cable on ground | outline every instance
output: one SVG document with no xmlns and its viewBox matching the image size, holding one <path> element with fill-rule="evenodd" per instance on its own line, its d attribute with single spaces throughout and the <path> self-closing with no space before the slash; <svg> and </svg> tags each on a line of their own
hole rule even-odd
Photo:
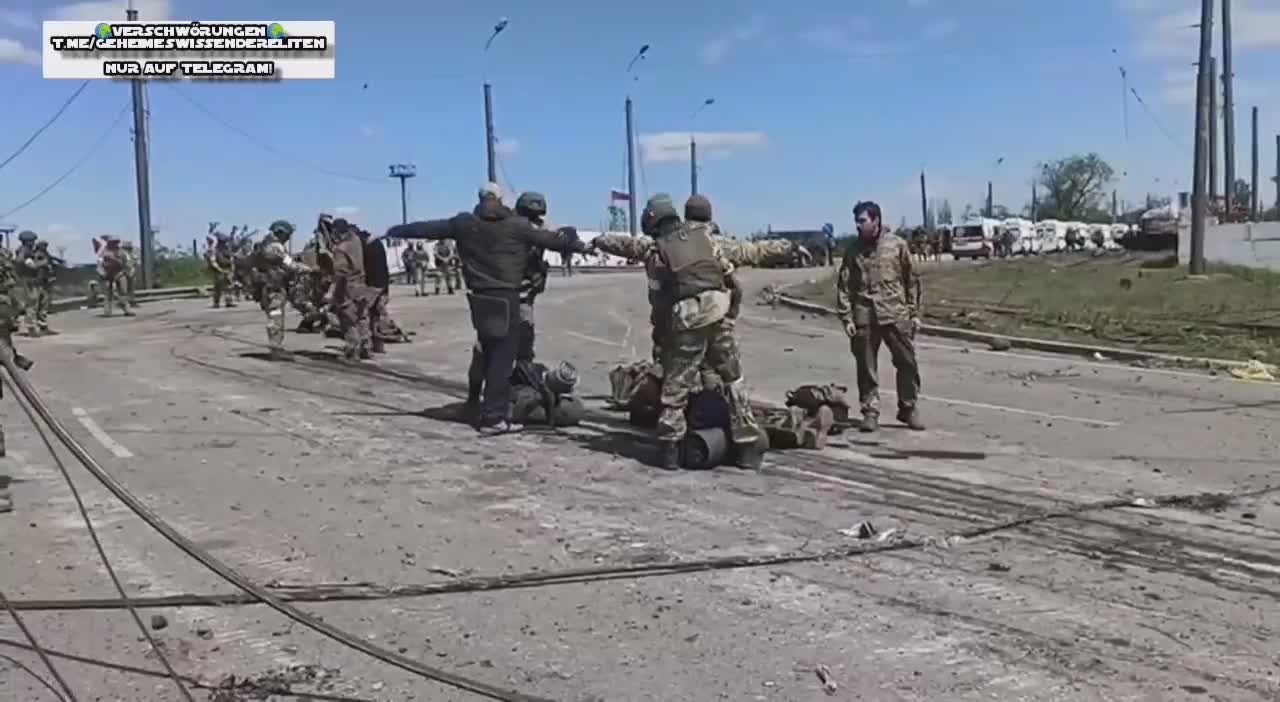
<svg viewBox="0 0 1280 702">
<path fill-rule="evenodd" d="M 26 624 L 24 620 L 12 606 L 4 593 L 0 590 L 0 603 L 5 609 L 28 641 L 28 649 L 36 653 L 65 694 L 62 698 L 65 702 L 77 702 L 77 697 L 59 671 L 53 664 L 48 653 L 38 642 Z"/>
<path fill-rule="evenodd" d="M 66 698 L 46 679 L 21 661 L 5 654 L 0 654 L 0 659 L 21 670 L 37 681 L 52 694 L 55 698 L 61 702 L 66 702 Z"/>
<path fill-rule="evenodd" d="M 23 373 L 15 365 L 11 354 L 0 353 L 0 360 L 16 388 L 59 440 L 96 479 L 132 511 L 171 543 L 220 577 L 256 598 L 290 619 L 341 644 L 401 669 L 441 683 L 491 699 L 507 702 L 552 702 L 546 699 L 503 688 L 430 666 L 378 646 L 338 628 L 284 601 L 193 543 L 156 514 L 109 473 L 84 449 L 57 419 L 43 402 Z"/>
<path fill-rule="evenodd" d="M 194 698 L 184 684 L 165 654 L 164 650 L 141 619 L 141 616 L 133 605 L 125 589 L 109 559 L 102 544 L 78 489 L 65 464 L 30 405 L 28 400 L 18 393 L 17 402 L 30 421 L 70 490 L 81 518 L 87 529 L 99 558 L 124 606 L 128 611 L 142 635 L 178 689 L 184 700 L 188 702 L 195 702 Z M 0 353 L 13 354 L 10 348 L 0 348 Z"/>
</svg>

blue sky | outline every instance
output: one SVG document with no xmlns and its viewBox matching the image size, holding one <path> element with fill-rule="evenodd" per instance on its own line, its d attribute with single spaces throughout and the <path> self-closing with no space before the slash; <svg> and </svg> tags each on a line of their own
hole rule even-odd
<svg viewBox="0 0 1280 702">
<path fill-rule="evenodd" d="M 167 245 L 202 240 L 210 220 L 263 227 L 280 216 L 308 226 L 318 211 L 346 212 L 378 231 L 399 220 L 398 187 L 385 175 L 390 162 L 416 162 L 420 177 L 411 182 L 410 217 L 441 217 L 470 206 L 485 175 L 482 93 L 484 74 L 493 82 L 505 184 L 546 193 L 553 221 L 592 229 L 604 219 L 609 188 L 625 186 L 623 100 L 631 92 L 646 157 L 637 179 L 641 193 L 688 194 L 687 132 L 701 133 L 700 189 L 713 199 L 721 223 L 732 232 L 833 224 L 848 230 L 852 203 L 870 197 L 883 203 L 889 224 L 919 221 L 918 173 L 926 168 L 932 197 L 947 197 L 958 214 L 966 204 L 980 206 L 987 179 L 995 181 L 996 202 L 1020 209 L 1028 200 L 1036 162 L 1096 150 L 1127 175 L 1115 185 L 1128 201 L 1190 181 L 1194 80 L 1196 0 L 797 0 L 782 2 L 648 0 L 640 13 L 616 4 L 567 0 L 546 3 L 377 0 L 359 4 L 273 0 L 268 18 L 260 1 L 135 0 L 144 20 L 336 20 L 338 79 L 263 85 L 150 86 L 153 219 Z M 110 233 L 137 237 L 130 124 L 125 119 L 84 167 L 43 199 L 4 220 L 48 236 L 74 260 L 89 257 L 91 235 Z M 0 85 L 6 98 L 0 152 L 10 153 L 74 91 L 77 81 L 45 81 L 25 50 L 36 48 L 41 18 L 122 18 L 125 0 L 60 6 L 46 0 L 0 0 Z M 1265 79 L 1280 74 L 1280 8 L 1274 0 L 1235 0 L 1238 174 L 1248 174 L 1249 106 L 1262 106 L 1263 201 L 1272 202 L 1275 138 L 1280 129 L 1280 84 Z M 27 199 L 82 157 L 128 101 L 127 87 L 96 80 L 56 125 L 0 173 L 0 214 Z M 1152 113 L 1129 100 L 1129 137 L 1124 135 L 1119 64 Z M 653 46 L 633 81 L 623 73 L 630 56 L 645 42 Z M 511 21 L 485 58 L 481 49 L 495 22 L 504 15 Z M 328 177 L 319 168 L 376 179 L 371 183 Z M 219 116 L 213 120 L 183 98 L 185 94 Z M 692 112 L 709 96 L 717 102 L 691 120 Z"/>
</svg>

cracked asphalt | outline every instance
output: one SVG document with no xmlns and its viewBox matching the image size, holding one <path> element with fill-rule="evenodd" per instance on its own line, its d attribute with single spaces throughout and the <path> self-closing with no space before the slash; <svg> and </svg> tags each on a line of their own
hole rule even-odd
<svg viewBox="0 0 1280 702">
<path fill-rule="evenodd" d="M 461 577 L 837 548 L 857 540 L 840 532 L 866 520 L 899 536 L 934 539 L 927 547 L 836 561 L 406 599 L 300 605 L 360 637 L 440 668 L 554 700 L 1272 700 L 1280 698 L 1280 491 L 1204 508 L 1121 508 L 1037 521 L 966 541 L 945 536 L 1047 510 L 1124 496 L 1260 491 L 1280 484 L 1275 451 L 1280 405 L 1274 384 L 920 339 L 927 431 L 914 433 L 889 422 L 877 436 L 840 435 L 823 450 L 772 453 L 767 470 L 663 473 L 636 461 L 648 446 L 610 423 L 477 440 L 471 428 L 441 418 L 457 402 L 472 339 L 462 295 L 421 298 L 396 287 L 391 315 L 415 337 L 356 373 L 327 361 L 338 341 L 291 333 L 286 343 L 305 354 L 287 365 L 262 361 L 265 320 L 253 304 L 215 311 L 199 300 L 147 304 L 133 320 L 73 311 L 54 318 L 63 335 L 21 343 L 37 364 L 28 375 L 60 420 L 103 465 L 178 530 L 258 582 L 407 585 Z M 322 680 L 298 687 L 373 700 L 478 700 L 351 652 L 260 606 L 143 610 L 166 619 L 156 634 L 179 672 L 210 682 L 312 664 L 331 670 Z M 2 408 L 16 510 L 0 517 L 0 588 L 10 600 L 114 596 L 61 476 L 9 391 Z M 537 307 L 540 359 L 576 363 L 589 404 L 600 407 L 613 365 L 649 354 L 644 278 L 621 273 L 555 277 Z M 738 329 L 755 398 L 780 404 L 787 389 L 806 382 L 854 382 L 847 341 L 831 321 L 748 303 Z M 154 533 L 65 456 L 114 565 L 133 596 L 232 590 Z M 26 612 L 40 643 L 54 650 L 160 669 L 126 612 Z M 81 700 L 180 700 L 170 682 L 57 661 Z M 0 701 L 55 699 L 29 675 L 0 658 Z M 821 273 L 753 270 L 745 275 L 752 290 Z M 1 651 L 48 677 L 36 656 L 0 645 Z M 0 638 L 23 638 L 11 621 L 0 616 Z M 816 671 L 822 665 L 838 687 L 828 696 Z"/>
</svg>

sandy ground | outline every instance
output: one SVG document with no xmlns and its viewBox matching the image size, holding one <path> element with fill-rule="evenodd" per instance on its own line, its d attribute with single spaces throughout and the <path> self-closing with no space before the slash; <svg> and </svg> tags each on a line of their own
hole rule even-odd
<svg viewBox="0 0 1280 702">
<path fill-rule="evenodd" d="M 254 305 L 216 311 L 199 302 L 152 303 L 131 320 L 68 312 L 54 321 L 65 333 L 23 345 L 38 364 L 29 375 L 60 419 L 106 468 L 193 541 L 260 582 L 416 584 L 474 575 L 828 549 L 857 542 L 841 532 L 866 519 L 896 538 L 932 538 L 929 546 L 838 561 L 408 599 L 303 606 L 368 640 L 441 668 L 555 700 L 1269 700 L 1280 696 L 1276 642 L 1280 629 L 1280 497 L 1269 492 L 1212 510 L 1119 508 L 1001 528 L 982 538 L 946 542 L 947 535 L 1047 509 L 1130 495 L 1247 491 L 1277 486 L 1274 427 L 1280 414 L 1275 385 L 921 340 L 927 432 L 911 433 L 889 422 L 877 437 L 837 436 L 825 451 L 773 453 L 766 470 L 664 473 L 642 464 L 646 443 L 606 425 L 478 440 L 470 427 L 433 418 L 456 401 L 472 338 L 462 295 L 418 298 L 400 287 L 393 294 L 392 315 L 416 337 L 356 374 L 323 359 L 338 343 L 311 335 L 289 335 L 290 347 L 311 353 L 285 365 L 261 360 L 264 318 Z M 209 681 L 314 664 L 330 669 L 324 689 L 370 700 L 478 700 L 352 653 L 260 606 L 155 610 L 168 624 L 156 632 L 179 671 Z M 11 397 L 2 405 L 17 510 L 0 518 L 0 587 L 11 600 L 114 595 L 56 467 Z M 599 406 L 613 364 L 649 354 L 644 280 L 625 273 L 555 278 L 537 308 L 540 358 L 577 364 L 589 403 Z M 806 382 L 854 382 L 846 339 L 830 322 L 750 304 L 739 326 L 746 367 L 756 397 L 780 403 L 787 389 Z M 66 457 L 110 556 L 132 595 L 231 591 L 155 534 Z M 24 617 L 45 647 L 158 669 L 126 612 L 29 613 Z M 172 684 L 62 661 L 59 666 L 82 700 L 180 700 Z M 0 701 L 55 699 L 30 677 L 0 658 Z M 798 281 L 809 271 L 749 271 L 749 285 Z M 825 665 L 838 689 L 828 698 L 814 670 Z M 35 656 L 1 646 L 1 650 L 46 675 Z M 2 616 L 0 638 L 23 638 Z"/>
</svg>

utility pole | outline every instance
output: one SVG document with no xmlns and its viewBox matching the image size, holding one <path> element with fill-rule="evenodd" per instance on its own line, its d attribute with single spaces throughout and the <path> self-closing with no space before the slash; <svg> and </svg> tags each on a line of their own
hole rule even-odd
<svg viewBox="0 0 1280 702">
<path fill-rule="evenodd" d="M 1033 181 L 1031 185 L 1032 187 L 1031 212 L 1031 219 L 1033 223 L 1037 221 L 1038 217 L 1038 187 L 1037 183 Z"/>
<path fill-rule="evenodd" d="M 1280 216 L 1280 133 L 1276 137 L 1276 168 L 1274 180 L 1276 184 L 1276 199 L 1275 206 L 1277 211 L 1277 215 Z"/>
<path fill-rule="evenodd" d="M 1213 87 L 1210 92 L 1209 141 L 1210 139 L 1208 176 L 1209 188 L 1209 200 L 1211 208 L 1217 200 L 1218 190 L 1218 178 L 1219 144 L 1218 123 L 1219 119 L 1217 79 L 1217 57 L 1210 57 L 1210 74 Z"/>
<path fill-rule="evenodd" d="M 486 77 L 483 87 L 485 118 L 486 148 L 487 162 L 487 181 L 491 183 L 497 183 L 496 146 L 492 92 L 492 87 Z M 484 47 L 484 60 L 487 64 L 487 53 L 496 38 L 508 25 L 508 18 L 502 18 L 495 25 Z"/>
<path fill-rule="evenodd" d="M 1205 274 L 1205 236 L 1207 201 L 1207 159 L 1209 148 L 1208 118 L 1209 106 L 1209 91 L 1213 89 L 1213 77 L 1210 72 L 1210 62 L 1212 46 L 1212 29 L 1214 9 L 1214 0 L 1202 0 L 1200 27 L 1200 43 L 1197 88 L 1197 107 L 1195 127 L 1190 262 L 1190 274 L 1195 275 Z M 1229 95 L 1226 101 L 1229 107 L 1230 101 Z"/>
<path fill-rule="evenodd" d="M 1118 195 L 1117 191 L 1113 189 L 1111 211 L 1113 224 L 1117 221 L 1119 212 Z"/>
<path fill-rule="evenodd" d="M 389 177 L 400 180 L 400 193 L 402 216 L 402 224 L 408 224 L 407 207 L 407 180 L 416 177 L 416 166 L 412 164 L 393 164 L 389 166 Z"/>
<path fill-rule="evenodd" d="M 627 167 L 629 219 L 629 230 L 632 237 L 637 236 L 637 220 L 636 201 L 637 197 L 635 179 L 633 116 L 633 102 L 629 95 L 625 102 L 625 112 L 627 152 Z"/>
<path fill-rule="evenodd" d="M 1222 0 L 1222 10 L 1223 96 L 1224 176 L 1224 195 L 1226 199 L 1228 212 L 1230 212 L 1233 198 L 1236 177 L 1235 162 L 1236 153 L 1233 86 L 1232 37 L 1231 0 Z"/>
<path fill-rule="evenodd" d="M 692 133 L 690 139 L 690 156 L 691 162 L 690 169 L 691 195 L 698 195 L 698 171 L 696 141 Z"/>
<path fill-rule="evenodd" d="M 986 200 L 986 217 L 990 218 L 993 217 L 993 185 L 992 181 L 988 181 L 988 184 Z"/>
<path fill-rule="evenodd" d="M 1260 213 L 1260 197 L 1259 193 L 1260 185 L 1259 125 L 1259 108 L 1255 105 L 1252 109 L 1251 158 L 1251 176 L 1250 221 L 1258 222 Z"/>
<path fill-rule="evenodd" d="M 925 173 L 922 169 L 920 176 L 920 194 L 921 200 L 922 226 L 929 227 L 928 206 L 926 179 Z"/>
<path fill-rule="evenodd" d="M 135 166 L 139 228 L 139 240 L 141 259 L 141 275 L 140 288 L 145 289 L 150 288 L 154 282 L 154 234 L 151 222 L 149 167 L 149 133 L 145 90 L 143 80 L 134 79 L 131 86 L 132 94 L 133 126 Z M 138 13 L 131 4 L 126 13 L 127 21 L 134 22 L 138 21 Z"/>
</svg>

